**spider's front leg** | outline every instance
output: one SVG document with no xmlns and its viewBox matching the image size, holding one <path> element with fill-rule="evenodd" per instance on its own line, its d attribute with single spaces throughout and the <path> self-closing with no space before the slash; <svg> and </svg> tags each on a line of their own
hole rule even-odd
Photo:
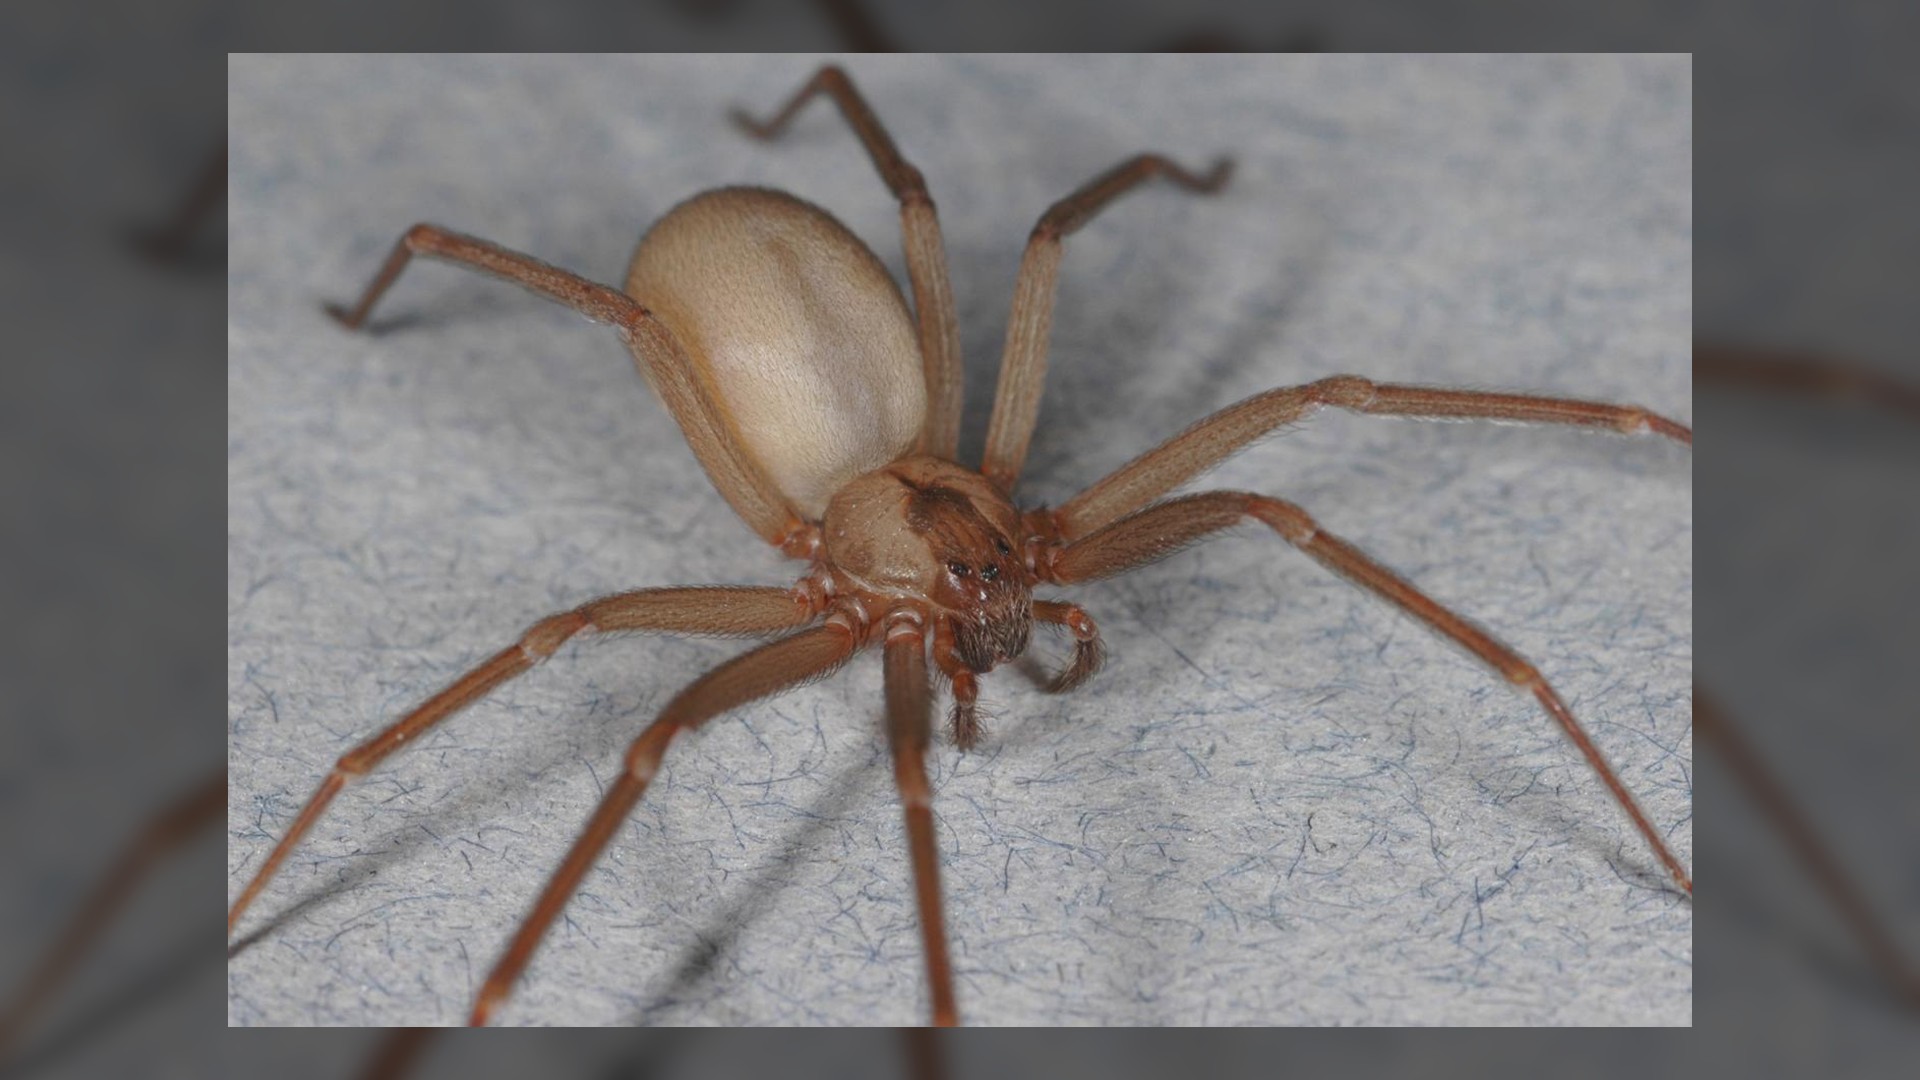
<svg viewBox="0 0 1920 1080">
<path fill-rule="evenodd" d="M 1041 547 L 1036 554 L 1034 572 L 1043 581 L 1067 585 L 1113 576 L 1166 557 L 1203 538 L 1250 519 L 1264 523 L 1298 549 L 1350 581 L 1382 597 L 1465 648 L 1515 686 L 1530 691 L 1592 766 L 1678 886 L 1690 897 L 1691 877 L 1628 791 L 1609 762 L 1539 670 L 1484 629 L 1442 605 L 1344 540 L 1323 531 L 1310 515 L 1292 503 L 1247 492 L 1219 491 L 1166 500 L 1127 516 L 1080 539 Z"/>
<path fill-rule="evenodd" d="M 1626 434 L 1656 434 L 1691 447 L 1691 428 L 1642 407 L 1577 399 L 1383 383 L 1352 375 L 1336 375 L 1303 385 L 1273 389 L 1222 408 L 1111 473 L 1051 513 L 1030 520 L 1035 534 L 1067 541 L 1079 540 L 1168 494 L 1264 436 L 1328 407 L 1364 414 L 1428 419 L 1481 420 L 1580 427 Z"/>
</svg>

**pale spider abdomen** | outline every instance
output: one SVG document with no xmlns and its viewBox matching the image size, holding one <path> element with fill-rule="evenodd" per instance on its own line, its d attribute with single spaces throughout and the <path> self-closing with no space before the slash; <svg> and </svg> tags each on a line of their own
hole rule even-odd
<svg viewBox="0 0 1920 1080">
<path fill-rule="evenodd" d="M 871 250 L 826 211 L 790 195 L 766 189 L 725 188 L 696 195 L 671 211 L 644 236 L 630 267 L 625 291 L 647 307 L 670 329 L 695 366 L 733 436 L 801 515 L 818 521 L 835 491 L 855 477 L 881 467 L 911 449 L 926 412 L 926 391 L 916 332 L 898 287 Z"/>
</svg>

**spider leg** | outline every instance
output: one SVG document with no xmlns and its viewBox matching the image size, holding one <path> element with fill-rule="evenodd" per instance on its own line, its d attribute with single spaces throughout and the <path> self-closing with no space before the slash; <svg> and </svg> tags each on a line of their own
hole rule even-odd
<svg viewBox="0 0 1920 1080">
<path fill-rule="evenodd" d="M 721 418 L 721 413 L 674 335 L 643 305 L 620 291 L 495 244 L 430 224 L 416 224 L 404 233 L 354 308 L 328 303 L 326 311 L 349 329 L 359 329 L 377 302 L 415 255 L 441 260 L 506 279 L 597 321 L 613 325 L 645 378 L 679 424 L 693 452 L 717 490 L 752 529 L 776 547 L 784 547 L 801 529 L 803 521 L 773 484 L 736 443 Z"/>
<path fill-rule="evenodd" d="M 1803 865 L 1804 870 L 1828 897 L 1883 978 L 1914 1007 L 1920 1008 L 1920 973 L 1905 958 L 1895 936 L 1874 911 L 1859 888 L 1840 865 L 1797 804 L 1714 699 L 1695 686 L 1695 728 L 1732 768 L 1737 780 Z"/>
<path fill-rule="evenodd" d="M 645 791 L 673 737 L 735 707 L 827 675 L 849 659 L 862 643 L 861 634 L 837 618 L 761 646 L 718 666 L 680 692 L 630 746 L 623 769 L 532 908 L 478 994 L 469 1023 L 483 1026 L 497 1007 L 503 1003 L 552 924 Z"/>
<path fill-rule="evenodd" d="M 912 1080 L 947 1080 L 946 1052 L 936 1033 L 929 1028 L 915 1028 L 902 1029 L 901 1034 L 904 1040 L 907 1063 L 907 1076 Z"/>
<path fill-rule="evenodd" d="M 1691 446 L 1691 429 L 1643 408 L 1561 398 L 1378 383 L 1344 374 L 1300 386 L 1274 389 L 1219 410 L 1108 475 L 1055 511 L 1059 532 L 1067 540 L 1085 536 L 1167 494 L 1265 435 L 1327 407 L 1378 415 L 1447 419 L 1481 419 L 1603 428 L 1626 433 L 1655 433 Z"/>
<path fill-rule="evenodd" d="M 139 250 L 149 258 L 162 263 L 180 263 L 197 232 L 227 195 L 229 163 L 228 144 L 223 141 L 216 151 L 209 153 L 189 188 L 180 199 L 163 225 L 135 230 L 132 239 Z"/>
<path fill-rule="evenodd" d="M 1141 154 L 1126 160 L 1098 176 L 1044 212 L 1031 233 L 1017 277 L 995 397 L 980 471 L 1010 494 L 1020 474 L 1036 422 L 1043 389 L 1053 307 L 1064 238 L 1079 229 L 1115 199 L 1154 177 L 1165 177 L 1187 190 L 1209 194 L 1222 188 L 1232 171 L 1231 161 L 1220 159 L 1204 174 L 1194 174 L 1160 154 Z"/>
<path fill-rule="evenodd" d="M 731 118 L 746 133 L 762 140 L 778 137 L 802 107 L 821 93 L 831 97 L 862 143 L 892 194 L 900 202 L 903 242 L 916 313 L 929 407 L 918 451 L 949 460 L 955 459 L 963 400 L 963 373 L 958 325 L 941 231 L 934 206 L 921 171 L 906 161 L 847 73 L 835 64 L 822 67 L 771 119 L 761 123 L 735 108 Z"/>
<path fill-rule="evenodd" d="M 580 632 L 646 631 L 692 635 L 755 635 L 789 629 L 812 620 L 816 609 L 789 590 L 769 587 L 690 587 L 651 589 L 603 597 L 535 624 L 519 641 L 491 657 L 380 733 L 343 755 L 235 901 L 229 913 L 228 930 L 231 934 L 240 917 L 348 781 L 366 774 L 387 757 L 452 714 L 551 656 L 565 641 Z"/>
<path fill-rule="evenodd" d="M 1691 896 L 1691 878 L 1560 696 L 1534 666 L 1482 628 L 1431 599 L 1408 582 L 1346 542 L 1323 531 L 1303 509 L 1284 501 L 1245 492 L 1220 491 L 1187 496 L 1154 504 L 1077 541 L 1043 551 L 1036 568 L 1042 579 L 1064 584 L 1076 584 L 1116 575 L 1169 555 L 1216 532 L 1251 519 L 1267 525 L 1301 551 L 1348 580 L 1376 594 L 1467 649 L 1512 684 L 1530 691 L 1584 756 L 1679 887 Z"/>
<path fill-rule="evenodd" d="M 1773 392 L 1787 396 L 1861 401 L 1877 405 L 1912 418 L 1920 418 L 1920 387 L 1850 360 L 1813 353 L 1696 340 L 1693 347 L 1695 379 L 1701 381 Z"/>
<path fill-rule="evenodd" d="M 357 1080 L 401 1080 L 413 1073 L 428 1046 L 435 1039 L 435 1029 L 429 1028 L 387 1028 Z"/>
<path fill-rule="evenodd" d="M 123 849 L 4 1009 L 0 1009 L 0 1064 L 5 1063 L 10 1046 L 36 1014 L 55 994 L 90 948 L 97 943 L 115 915 L 156 864 L 216 821 L 226 799 L 226 779 L 224 770 L 201 783 L 153 817 Z"/>
<path fill-rule="evenodd" d="M 1832 904 L 1883 977 L 1916 1008 L 1920 1008 L 1920 969 L 1905 957 L 1895 934 L 1878 916 L 1857 883 L 1845 872 L 1804 812 L 1719 703 L 1696 685 L 1695 728 L 1732 768 L 1736 778 Z M 1807 352 L 1698 340 L 1694 342 L 1695 379 L 1795 397 L 1823 398 L 1868 403 L 1908 416 L 1920 417 L 1920 387 L 1846 359 Z"/>
<path fill-rule="evenodd" d="M 926 958 L 934 1026 L 954 1026 L 958 1023 L 942 908 L 936 842 L 933 831 L 932 796 L 924 759 L 930 743 L 931 715 L 931 684 L 926 659 L 927 638 L 922 620 L 910 614 L 889 623 L 885 640 L 884 667 L 888 741 L 894 761 L 896 782 L 902 800 Z"/>
</svg>

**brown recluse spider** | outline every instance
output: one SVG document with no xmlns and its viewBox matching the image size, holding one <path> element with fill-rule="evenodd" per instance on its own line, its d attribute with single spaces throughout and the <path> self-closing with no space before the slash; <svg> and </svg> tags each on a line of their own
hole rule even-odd
<svg viewBox="0 0 1920 1080">
<path fill-rule="evenodd" d="M 539 621 L 508 646 L 341 758 L 229 909 L 229 933 L 341 789 L 452 714 L 549 657 L 575 635 L 638 631 L 776 637 L 693 681 L 637 736 L 593 816 L 476 995 L 472 1023 L 492 1018 L 588 871 L 641 798 L 674 740 L 729 709 L 829 674 L 866 648 L 883 654 L 887 740 L 904 809 L 934 1023 L 958 1022 L 925 757 L 932 740 L 934 682 L 945 681 L 955 700 L 944 725 L 962 749 L 977 741 L 979 678 L 1025 652 L 1035 621 L 1070 634 L 1076 646 L 1048 689 L 1071 690 L 1100 669 L 1102 642 L 1091 614 L 1068 602 L 1034 598 L 1035 589 L 1083 584 L 1131 571 L 1235 525 L 1263 525 L 1300 552 L 1451 639 L 1537 703 L 1595 771 L 1645 844 L 1641 856 L 1690 896 L 1690 875 L 1554 689 L 1531 662 L 1321 526 L 1303 508 L 1262 492 L 1227 490 L 1175 496 L 1175 491 L 1255 440 L 1328 407 L 1364 414 L 1566 425 L 1691 442 L 1690 429 L 1640 407 L 1528 395 L 1401 385 L 1342 375 L 1259 394 L 1202 419 L 1055 508 L 1016 509 L 1011 500 L 1038 416 L 1061 243 L 1119 196 L 1154 178 L 1198 193 L 1219 190 L 1231 171 L 1225 160 L 1198 171 L 1151 153 L 1126 159 L 1057 203 L 1035 225 L 1022 261 L 980 468 L 956 464 L 961 403 L 959 336 L 938 222 L 921 174 L 904 159 L 845 73 L 826 66 L 767 121 L 738 118 L 751 133 L 773 137 L 815 96 L 837 104 L 899 203 L 914 312 L 875 256 L 826 212 L 780 192 L 739 187 L 708 192 L 683 202 L 646 233 L 621 292 L 471 236 L 424 224 L 408 229 L 356 304 L 329 308 L 347 328 L 360 328 L 381 296 L 416 254 L 495 274 L 615 328 L 729 506 L 772 547 L 808 565 L 795 586 L 655 588 L 603 597 Z"/>
</svg>

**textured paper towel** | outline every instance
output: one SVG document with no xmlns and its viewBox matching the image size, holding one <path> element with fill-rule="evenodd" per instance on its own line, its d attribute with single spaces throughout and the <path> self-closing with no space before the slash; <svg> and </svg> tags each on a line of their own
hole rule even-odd
<svg viewBox="0 0 1920 1080">
<path fill-rule="evenodd" d="M 444 265 L 415 264 L 358 336 L 327 321 L 318 304 L 355 295 L 408 224 L 436 221 L 616 284 L 638 233 L 682 197 L 724 183 L 776 184 L 832 209 L 900 273 L 896 208 L 838 115 L 818 103 L 774 146 L 742 139 L 723 120 L 731 104 L 770 110 L 817 66 L 810 58 L 238 58 L 231 66 L 230 458 L 230 891 L 236 894 L 337 756 L 550 613 L 602 593 L 655 584 L 788 582 L 793 572 L 731 516 L 610 332 L 516 288 Z M 1262 532 L 1251 529 L 1077 594 L 1110 643 L 1109 670 L 1079 694 L 1048 698 L 1010 670 L 986 682 L 993 730 L 979 752 L 932 754 L 949 928 L 964 1018 L 998 1024 L 1687 1024 L 1691 1014 L 1691 914 L 1599 783 L 1545 714 L 1467 656 Z M 1153 58 L 858 58 L 852 72 L 939 202 L 968 362 L 967 455 L 978 455 L 1020 243 L 1045 205 L 1129 153 L 1156 148 L 1197 165 L 1230 152 L 1240 167 L 1228 192 L 1209 200 L 1158 187 L 1132 194 L 1068 242 L 1044 406 L 1020 499 L 1055 503 L 1201 415 L 1267 387 L 1336 374 L 1631 400 L 1690 422 L 1691 74 L 1687 59 Z M 726 716 L 683 743 L 552 932 L 499 1020 L 519 1025 L 915 1023 L 925 1015 L 924 970 L 896 800 L 881 738 L 879 666 L 867 658 L 828 682 Z M 1653 439 L 1326 414 L 1225 464 L 1206 483 L 1280 494 L 1518 647 L 1562 692 L 1686 862 L 1690 862 L 1691 491 L 1688 453 Z M 626 638 L 578 644 L 435 731 L 342 796 L 249 914 L 228 976 L 233 1024 L 455 1023 L 651 711 L 738 643 Z"/>
</svg>

